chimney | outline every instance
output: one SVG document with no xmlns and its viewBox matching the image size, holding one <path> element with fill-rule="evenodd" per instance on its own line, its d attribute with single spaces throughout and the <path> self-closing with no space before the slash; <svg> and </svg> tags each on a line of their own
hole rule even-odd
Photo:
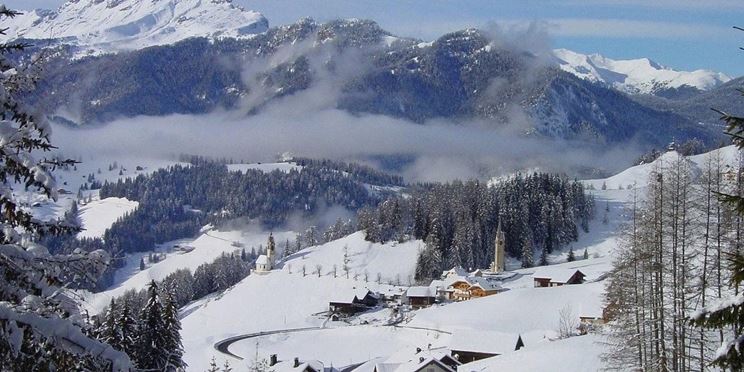
<svg viewBox="0 0 744 372">
<path fill-rule="evenodd" d="M 300 358 L 296 357 L 295 356 L 294 361 L 293 367 L 296 368 L 299 366 L 300 362 L 299 363 L 299 359 Z"/>
<path fill-rule="evenodd" d="M 277 364 L 278 360 L 277 359 L 277 354 L 272 354 L 271 353 L 270 358 L 269 366 L 273 366 Z"/>
</svg>

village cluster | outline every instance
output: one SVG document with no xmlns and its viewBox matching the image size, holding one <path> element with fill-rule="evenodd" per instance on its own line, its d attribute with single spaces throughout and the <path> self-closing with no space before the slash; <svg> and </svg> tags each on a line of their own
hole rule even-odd
<svg viewBox="0 0 744 372">
<path fill-rule="evenodd" d="M 337 294 L 329 300 L 327 316 L 330 321 L 352 323 L 360 314 L 389 307 L 392 315 L 384 326 L 404 327 L 411 314 L 417 310 L 433 306 L 442 306 L 448 303 L 465 301 L 498 294 L 509 290 L 501 284 L 516 277 L 517 273 L 505 270 L 505 237 L 499 223 L 496 235 L 494 259 L 489 269 L 478 269 L 469 271 L 461 267 L 455 267 L 442 273 L 440 278 L 432 281 L 428 286 L 391 287 L 384 291 L 374 291 L 362 285 Z M 355 366 L 348 366 L 343 370 L 353 372 L 452 372 L 474 368 L 472 364 L 510 352 L 519 350 L 531 341 L 522 335 L 487 331 L 462 330 L 451 333 L 451 340 L 446 347 L 434 347 L 425 344 L 413 350 L 402 350 L 388 357 L 375 358 Z M 554 287 L 584 283 L 586 275 L 577 269 L 569 269 L 545 267 L 536 271 L 532 276 L 534 287 Z M 317 360 L 301 361 L 297 358 L 281 361 L 272 353 L 268 362 L 273 372 L 310 372 L 337 371 L 332 367 L 324 366 L 324 362 Z M 266 275 L 273 269 L 276 252 L 275 240 L 270 235 L 265 254 L 257 257 L 253 274 Z M 584 334 L 597 325 L 605 322 L 605 316 L 596 314 L 580 314 L 575 321 L 575 333 Z M 466 368 L 459 367 L 467 363 Z"/>
</svg>

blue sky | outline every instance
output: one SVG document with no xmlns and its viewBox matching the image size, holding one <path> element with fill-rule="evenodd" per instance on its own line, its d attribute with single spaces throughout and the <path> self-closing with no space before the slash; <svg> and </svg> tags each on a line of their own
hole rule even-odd
<svg viewBox="0 0 744 372">
<path fill-rule="evenodd" d="M 732 25 L 744 26 L 744 0 L 583 0 L 545 1 L 523 0 L 507 1 L 485 0 L 265 0 L 233 0 L 237 4 L 264 13 L 272 25 L 289 23 L 307 15 L 321 21 L 336 18 L 358 17 L 376 20 L 382 27 L 395 34 L 431 40 L 446 32 L 469 27 L 481 27 L 491 22 L 512 26 L 538 21 L 548 30 L 552 47 L 562 47 L 585 53 L 598 53 L 617 59 L 648 57 L 659 63 L 678 69 L 690 70 L 704 68 L 724 72 L 732 76 L 744 76 L 744 52 L 737 49 L 744 44 L 744 32 L 733 30 Z M 24 9 L 39 8 L 53 8 L 62 4 L 61 0 L 4 0 L 8 6 Z"/>
</svg>

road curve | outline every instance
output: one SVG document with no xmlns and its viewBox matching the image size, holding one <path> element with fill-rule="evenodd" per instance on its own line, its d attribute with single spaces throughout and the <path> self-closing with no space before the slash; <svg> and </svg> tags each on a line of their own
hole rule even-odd
<svg viewBox="0 0 744 372">
<path fill-rule="evenodd" d="M 268 335 L 284 333 L 292 333 L 323 329 L 320 327 L 307 327 L 303 328 L 283 329 L 278 330 L 265 331 L 235 336 L 222 340 L 214 344 L 214 348 L 218 351 L 224 354 L 239 360 L 245 359 L 229 351 L 229 346 L 234 343 L 240 341 L 247 339 L 265 336 Z"/>
</svg>

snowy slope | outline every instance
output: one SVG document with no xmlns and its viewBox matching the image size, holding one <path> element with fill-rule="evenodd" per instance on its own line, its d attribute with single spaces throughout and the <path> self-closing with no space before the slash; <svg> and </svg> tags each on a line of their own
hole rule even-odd
<svg viewBox="0 0 744 372">
<path fill-rule="evenodd" d="M 226 357 L 213 349 L 214 343 L 228 337 L 255 332 L 306 327 L 321 327 L 324 323 L 324 317 L 313 315 L 327 310 L 329 301 L 340 292 L 344 292 L 356 287 L 367 287 L 373 290 L 385 288 L 389 286 L 329 276 L 303 275 L 296 271 L 290 274 L 285 270 L 276 270 L 267 275 L 251 275 L 218 297 L 202 300 L 182 311 L 182 336 L 185 349 L 185 360 L 189 365 L 189 371 L 204 371 L 213 355 L 220 365 Z M 434 333 L 356 326 L 349 329 L 320 330 L 308 333 L 285 334 L 241 341 L 231 346 L 230 351 L 247 359 L 241 362 L 228 358 L 235 372 L 245 371 L 257 352 L 260 358 L 268 358 L 269 354 L 278 353 L 281 359 L 296 357 L 317 359 L 319 354 L 326 358 L 324 362 L 338 367 L 392 352 L 394 348 L 413 343 L 419 345 L 437 341 Z M 381 319 L 388 314 L 380 314 Z"/>
<path fill-rule="evenodd" d="M 674 151 L 670 151 L 663 154 L 653 162 L 647 164 L 643 164 L 631 167 L 617 174 L 605 179 L 587 180 L 583 182 L 587 185 L 590 185 L 599 191 L 604 183 L 608 190 L 613 189 L 617 189 L 621 186 L 626 189 L 628 185 L 635 185 L 639 187 L 645 186 L 649 181 L 649 176 L 653 171 L 670 164 L 678 159 L 680 155 Z M 693 172 L 700 171 L 709 157 L 720 156 L 724 168 L 735 166 L 739 160 L 739 152 L 735 146 L 727 146 L 708 153 L 687 157 L 693 167 Z"/>
<path fill-rule="evenodd" d="M 92 313 L 97 313 L 107 305 L 112 297 L 120 296 L 129 289 L 141 290 L 152 280 L 161 280 L 171 273 L 182 268 L 189 269 L 193 272 L 200 264 L 212 262 L 224 253 L 230 253 L 240 249 L 232 244 L 238 241 L 248 250 L 261 244 L 265 245 L 268 237 L 269 231 L 253 230 L 247 231 L 208 231 L 194 240 L 184 239 L 162 245 L 157 251 L 166 254 L 166 258 L 155 264 L 148 264 L 145 270 L 139 271 L 139 260 L 148 253 L 131 254 L 127 256 L 127 262 L 124 268 L 118 270 L 113 286 L 105 291 L 93 294 L 87 294 L 84 306 Z M 295 237 L 295 233 L 288 231 L 273 231 L 275 238 L 279 241 Z M 174 244 L 193 247 L 192 251 L 186 253 L 172 250 Z"/>
<path fill-rule="evenodd" d="M 237 37 L 263 32 L 268 28 L 268 21 L 259 13 L 242 9 L 227 0 L 69 0 L 55 11 L 41 10 L 30 11 L 9 21 L 4 27 L 9 27 L 4 41 L 21 37 L 33 39 L 63 39 L 67 43 L 105 51 L 113 51 L 125 49 L 137 49 L 149 46 L 167 44 L 195 36 L 212 37 L 230 36 Z"/>
<path fill-rule="evenodd" d="M 599 357 L 603 351 L 602 345 L 603 339 L 600 335 L 588 335 L 560 340 L 539 342 L 533 345 L 528 345 L 517 352 L 508 353 L 504 355 L 466 364 L 457 369 L 461 372 L 518 371 L 589 372 L 601 370 L 602 364 Z"/>
<path fill-rule="evenodd" d="M 323 267 L 324 273 L 331 273 L 335 264 L 338 276 L 346 276 L 343 271 L 344 247 L 348 247 L 347 253 L 348 259 L 349 277 L 353 278 L 355 274 L 361 277 L 367 272 L 369 281 L 375 281 L 379 273 L 382 282 L 409 285 L 415 273 L 415 267 L 418 251 L 423 245 L 423 241 L 415 240 L 398 244 L 391 242 L 384 244 L 368 242 L 364 238 L 364 233 L 360 231 L 346 237 L 318 246 L 311 247 L 289 257 L 284 264 L 285 268 L 290 265 L 293 271 L 300 270 L 304 265 L 310 273 L 318 264 Z"/>
<path fill-rule="evenodd" d="M 726 75 L 708 70 L 679 71 L 660 65 L 646 58 L 627 60 L 614 60 L 598 54 L 585 55 L 565 49 L 555 49 L 554 54 L 560 68 L 586 80 L 603 83 L 620 90 L 630 93 L 652 94 L 661 90 L 686 86 L 703 90 L 708 90 L 732 79 Z"/>
<path fill-rule="evenodd" d="M 116 198 L 112 197 L 101 200 L 94 200 L 78 208 L 82 231 L 77 234 L 77 238 L 102 238 L 106 230 L 119 218 L 136 209 L 139 203 L 135 201 L 131 201 L 125 198 Z"/>
</svg>

